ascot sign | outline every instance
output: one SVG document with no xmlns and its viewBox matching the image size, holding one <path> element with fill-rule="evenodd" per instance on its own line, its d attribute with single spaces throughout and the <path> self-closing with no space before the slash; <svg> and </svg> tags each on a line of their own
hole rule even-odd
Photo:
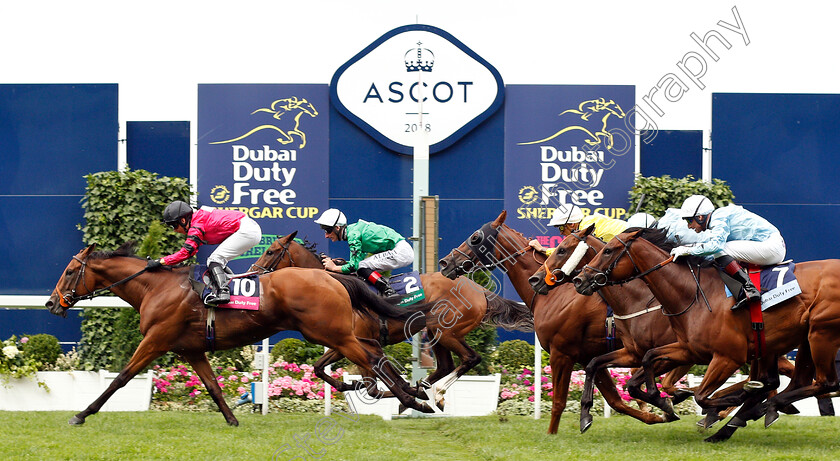
<svg viewBox="0 0 840 461">
<path fill-rule="evenodd" d="M 495 68 L 447 32 L 429 25 L 408 25 L 390 31 L 363 50 L 338 69 L 332 78 L 330 92 L 332 102 L 337 110 L 385 146 L 400 153 L 409 154 L 418 140 L 417 131 L 425 133 L 430 153 L 438 152 L 451 145 L 495 112 L 502 104 L 504 89 L 503 81 Z"/>
</svg>

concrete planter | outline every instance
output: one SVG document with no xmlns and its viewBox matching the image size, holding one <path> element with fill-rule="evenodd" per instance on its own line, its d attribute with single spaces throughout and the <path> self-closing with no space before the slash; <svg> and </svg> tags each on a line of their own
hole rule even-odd
<svg viewBox="0 0 840 461">
<path fill-rule="evenodd" d="M 49 391 L 38 385 L 35 379 L 29 378 L 12 380 L 4 387 L 0 385 L 0 410 L 7 411 L 81 411 L 96 399 L 111 383 L 119 374 L 101 370 L 97 372 L 75 371 L 66 372 L 58 371 L 37 372 L 37 380 L 47 384 Z M 145 374 L 137 376 L 114 394 L 100 411 L 148 411 L 152 393 L 152 381 L 153 373 L 150 371 Z"/>
</svg>

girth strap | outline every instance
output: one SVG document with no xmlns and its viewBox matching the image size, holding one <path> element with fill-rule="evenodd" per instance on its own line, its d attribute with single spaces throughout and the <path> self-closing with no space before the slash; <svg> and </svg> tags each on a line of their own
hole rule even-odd
<svg viewBox="0 0 840 461">
<path fill-rule="evenodd" d="M 761 299 L 749 303 L 750 316 L 752 329 L 753 329 L 755 346 L 754 351 L 753 358 L 757 359 L 762 357 L 766 350 L 766 342 L 764 330 L 763 315 L 761 308 Z M 752 264 L 748 264 L 748 271 L 750 279 L 758 291 L 761 291 L 760 277 L 761 273 L 761 267 Z"/>
</svg>

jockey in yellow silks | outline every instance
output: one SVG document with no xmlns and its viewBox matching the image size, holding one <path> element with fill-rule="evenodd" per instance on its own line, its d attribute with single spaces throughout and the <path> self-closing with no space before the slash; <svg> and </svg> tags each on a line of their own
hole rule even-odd
<svg viewBox="0 0 840 461">
<path fill-rule="evenodd" d="M 559 233 L 564 236 L 567 236 L 579 229 L 585 229 L 591 225 L 595 225 L 593 235 L 606 242 L 623 232 L 628 226 L 627 222 L 617 219 L 612 218 L 596 213 L 584 217 L 582 210 L 577 205 L 561 205 L 555 209 L 548 225 L 557 228 Z M 545 248 L 536 240 L 530 240 L 529 245 L 535 249 L 549 255 L 556 249 L 553 248 Z"/>
</svg>

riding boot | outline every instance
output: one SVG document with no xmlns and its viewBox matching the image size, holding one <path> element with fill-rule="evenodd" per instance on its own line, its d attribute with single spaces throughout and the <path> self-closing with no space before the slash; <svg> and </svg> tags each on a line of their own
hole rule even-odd
<svg viewBox="0 0 840 461">
<path fill-rule="evenodd" d="M 398 293 L 392 288 L 384 277 L 376 271 L 368 268 L 357 268 L 357 274 L 370 283 L 377 289 L 382 296 L 387 297 L 395 296 Z"/>
<path fill-rule="evenodd" d="M 736 304 L 730 309 L 734 310 L 739 308 L 744 305 L 754 301 L 760 301 L 761 297 L 760 293 L 750 279 L 746 269 L 742 268 L 735 259 L 728 255 L 723 255 L 715 260 L 724 273 L 740 284 L 741 288 L 738 292 Z"/>
<path fill-rule="evenodd" d="M 209 265 L 208 271 L 210 280 L 211 293 L 206 296 L 204 300 L 205 304 L 212 305 L 226 304 L 230 302 L 230 291 L 227 285 L 227 275 L 224 270 L 223 266 L 220 263 L 214 262 Z"/>
</svg>

